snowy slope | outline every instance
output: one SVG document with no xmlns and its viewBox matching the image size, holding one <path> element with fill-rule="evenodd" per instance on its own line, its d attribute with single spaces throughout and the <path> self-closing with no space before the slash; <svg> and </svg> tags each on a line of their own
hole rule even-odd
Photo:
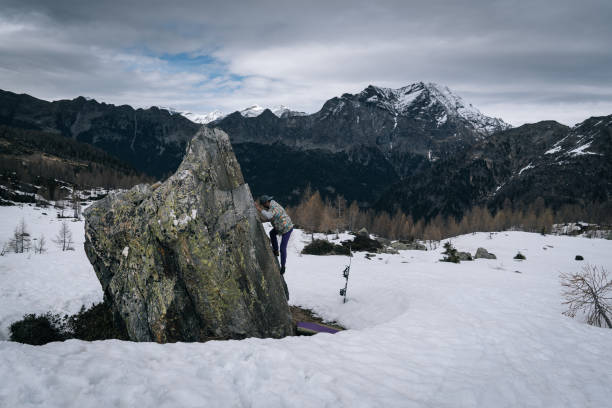
<svg viewBox="0 0 612 408">
<path fill-rule="evenodd" d="M 610 150 L 609 133 L 612 126 L 612 115 L 605 117 L 592 117 L 574 126 L 566 137 L 556 142 L 551 149 L 545 152 L 545 155 L 553 156 L 558 163 L 568 160 L 575 159 L 576 157 L 593 155 L 598 156 L 605 156 L 605 151 Z"/>
<path fill-rule="evenodd" d="M 343 304 L 337 290 L 345 284 L 340 273 L 349 258 L 341 256 L 317 257 L 298 254 L 310 237 L 296 230 L 290 242 L 287 278 L 292 303 L 311 308 L 322 316 L 344 324 L 350 329 L 335 335 L 235 341 L 213 341 L 202 344 L 159 344 L 104 341 L 89 343 L 76 340 L 36 347 L 0 341 L 0 406 L 95 407 L 102 406 L 323 407 L 389 407 L 606 407 L 610 402 L 612 330 L 596 328 L 563 316 L 558 273 L 577 271 L 584 264 L 573 260 L 580 253 L 586 261 L 612 270 L 612 241 L 514 232 L 465 235 L 452 240 L 456 248 L 473 252 L 482 245 L 499 258 L 452 264 L 438 262 L 441 248 L 431 251 L 403 251 L 398 255 L 380 255 L 369 261 L 361 253 L 353 258 L 348 290 L 349 302 Z M 72 259 L 53 251 L 38 258 L 12 254 L 0 258 L 0 317 L 2 328 L 17 315 L 14 311 L 73 310 L 66 302 L 85 303 L 101 298 L 101 290 L 79 244 Z M 30 220 L 31 231 L 54 230 L 58 224 L 52 217 L 34 216 L 38 211 L 26 208 L 0 208 L 0 241 L 5 239 L 21 215 Z M 519 249 L 528 259 L 522 262 L 511 259 Z M 73 224 L 81 235 L 75 238 L 82 243 L 82 224 Z"/>
</svg>

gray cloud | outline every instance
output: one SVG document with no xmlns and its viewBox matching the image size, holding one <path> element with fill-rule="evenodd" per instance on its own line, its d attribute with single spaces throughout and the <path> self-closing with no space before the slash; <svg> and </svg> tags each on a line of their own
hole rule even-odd
<svg viewBox="0 0 612 408">
<path fill-rule="evenodd" d="M 421 80 L 445 84 L 486 113 L 501 117 L 515 124 L 552 118 L 571 125 L 591 115 L 612 114 L 612 3 L 608 1 L 539 0 L 510 2 L 489 0 L 412 2 L 404 1 L 243 1 L 202 1 L 180 2 L 154 1 L 107 1 L 103 2 L 0 0 L 0 88 L 28 93 L 50 99 L 72 97 L 82 94 L 113 103 L 128 103 L 136 106 L 163 105 L 196 111 L 238 109 L 254 103 L 269 105 L 282 103 L 306 111 L 316 111 L 326 99 L 345 92 L 355 92 L 370 84 L 397 87 Z M 217 59 L 213 64 L 187 68 L 163 57 L 183 53 L 193 56 L 208 55 Z"/>
</svg>

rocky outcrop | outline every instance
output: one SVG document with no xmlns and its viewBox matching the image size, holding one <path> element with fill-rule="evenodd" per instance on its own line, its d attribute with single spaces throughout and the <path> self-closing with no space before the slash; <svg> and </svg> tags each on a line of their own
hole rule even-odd
<svg viewBox="0 0 612 408">
<path fill-rule="evenodd" d="M 375 237 L 376 240 L 384 246 L 390 246 L 391 244 L 391 240 L 388 239 L 383 237 Z"/>
<path fill-rule="evenodd" d="M 470 253 L 468 252 L 464 252 L 460 251 L 458 252 L 457 253 L 458 259 L 461 261 L 472 261 L 473 259 Z"/>
<path fill-rule="evenodd" d="M 438 215 L 460 218 L 471 208 L 485 205 L 492 210 L 502 208 L 506 200 L 523 209 L 540 198 L 544 199 L 546 206 L 556 209 L 567 204 L 598 202 L 609 202 L 612 198 L 612 115 L 590 118 L 572 128 L 550 121 L 524 125 L 518 128 L 496 133 L 465 149 L 459 149 L 411 173 L 391 188 L 380 199 L 375 208 L 392 213 L 399 207 L 415 219 L 422 218 L 431 219 Z"/>
<path fill-rule="evenodd" d="M 368 230 L 364 227 L 357 232 L 357 236 L 360 236 L 369 238 L 369 234 Z"/>
<path fill-rule="evenodd" d="M 481 258 L 486 259 L 496 259 L 496 255 L 493 254 L 488 252 L 485 248 L 479 247 L 476 252 L 474 258 L 477 259 Z"/>
<path fill-rule="evenodd" d="M 293 327 L 281 276 L 263 227 L 258 220 L 249 187 L 245 184 L 227 135 L 222 131 L 202 128 L 187 146 L 186 156 L 176 173 L 156 188 L 141 184 L 124 193 L 112 194 L 87 209 L 85 250 L 102 285 L 105 295 L 132 340 L 165 342 L 254 337 L 281 337 L 293 333 Z"/>
<path fill-rule="evenodd" d="M 377 251 L 379 252 L 377 253 L 394 254 L 399 254 L 399 251 L 396 249 L 390 246 L 385 246 Z"/>
<path fill-rule="evenodd" d="M 427 247 L 424 245 L 416 241 L 397 241 L 391 243 L 391 247 L 397 250 L 421 250 L 426 251 Z"/>
</svg>

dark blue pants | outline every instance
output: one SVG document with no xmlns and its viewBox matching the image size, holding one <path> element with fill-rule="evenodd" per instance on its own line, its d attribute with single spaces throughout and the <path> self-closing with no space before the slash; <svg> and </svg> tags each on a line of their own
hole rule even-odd
<svg viewBox="0 0 612 408">
<path fill-rule="evenodd" d="M 289 231 L 282 235 L 280 248 L 281 262 L 281 266 L 285 266 L 287 255 L 287 250 L 286 252 L 288 242 L 293 229 L 289 230 Z M 270 238 L 274 252 L 278 250 L 277 230 L 273 228 L 270 232 Z"/>
</svg>

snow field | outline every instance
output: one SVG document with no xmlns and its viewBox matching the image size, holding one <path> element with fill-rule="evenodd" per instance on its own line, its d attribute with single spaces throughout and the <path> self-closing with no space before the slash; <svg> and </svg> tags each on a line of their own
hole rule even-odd
<svg viewBox="0 0 612 408">
<path fill-rule="evenodd" d="M 0 259 L 0 341 L 9 339 L 8 328 L 12 322 L 19 320 L 27 313 L 45 313 L 49 311 L 62 314 L 72 314 L 78 312 L 82 305 L 87 307 L 102 300 L 102 289 L 84 252 L 84 221 L 74 222 L 70 219 L 59 219 L 56 214 L 57 210 L 50 208 L 44 209 L 26 205 L 22 207 L 0 207 L 0 246 L 11 237 L 17 225 L 24 219 L 31 238 L 39 239 L 41 234 L 45 236 L 47 252 L 35 255 L 33 249 L 28 253 L 20 254 L 8 253 Z M 52 241 L 58 233 L 63 220 L 66 220 L 72 234 L 75 251 L 62 251 Z"/>
<path fill-rule="evenodd" d="M 113 341 L 86 342 L 74 340 L 35 347 L 0 340 L 0 406 L 98 407 L 103 406 L 319 407 L 324 406 L 369 407 L 605 407 L 610 406 L 612 386 L 611 354 L 612 330 L 592 327 L 562 315 L 560 272 L 577 272 L 587 263 L 601 266 L 612 272 L 612 241 L 511 232 L 469 234 L 452 239 L 454 247 L 474 253 L 480 245 L 498 256 L 498 260 L 479 260 L 457 264 L 438 262 L 442 248 L 432 251 L 401 251 L 399 255 L 382 254 L 369 261 L 360 252 L 353 258 L 348 286 L 348 302 L 344 305 L 338 291 L 345 285 L 341 273 L 350 258 L 343 256 L 311 256 L 298 254 L 311 237 L 296 229 L 290 241 L 286 276 L 292 303 L 312 309 L 322 317 L 344 324 L 349 330 L 332 335 L 234 341 L 213 341 L 201 344 L 160 344 Z M 50 241 L 60 224 L 51 209 L 48 217 L 33 215 L 40 212 L 28 206 L 0 208 L 0 242 L 8 237 L 24 213 L 34 236 L 45 229 L 50 251 L 44 255 L 8 255 L 0 258 L 0 320 L 4 336 L 9 323 L 27 313 L 51 310 L 74 313 L 81 305 L 101 300 L 101 288 L 83 250 L 82 223 L 72 223 L 76 251 L 58 253 Z M 528 257 L 524 262 L 511 259 L 519 250 Z M 573 260 L 577 254 L 585 256 L 583 263 Z"/>
</svg>

